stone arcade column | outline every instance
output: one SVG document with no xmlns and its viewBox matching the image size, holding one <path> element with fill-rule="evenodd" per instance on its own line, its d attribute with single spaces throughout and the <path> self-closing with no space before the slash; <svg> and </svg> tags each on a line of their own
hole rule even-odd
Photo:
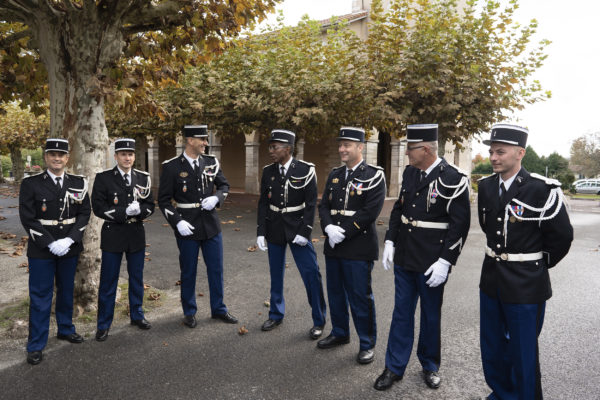
<svg viewBox="0 0 600 400">
<path fill-rule="evenodd" d="M 390 146 L 391 146 L 390 169 L 390 178 L 388 184 L 388 197 L 398 197 L 401 185 L 402 176 L 405 165 L 405 143 L 401 142 L 401 140 L 392 135 Z"/>
<path fill-rule="evenodd" d="M 259 145 L 260 147 L 259 139 L 260 135 L 256 132 L 249 134 L 245 134 L 245 166 L 246 170 L 245 191 L 248 194 L 259 194 L 260 189 L 259 186 Z"/>
<path fill-rule="evenodd" d="M 221 162 L 222 146 L 221 138 L 217 131 L 211 131 L 213 130 L 209 131 L 209 154 L 211 154 L 215 156 Z"/>
<path fill-rule="evenodd" d="M 372 134 L 371 138 L 367 139 L 364 147 L 363 154 L 366 163 L 374 165 L 377 165 L 378 159 L 377 160 L 378 152 L 378 147 L 379 141 L 377 138 L 376 140 L 377 134 Z"/>
<path fill-rule="evenodd" d="M 148 142 L 148 171 L 150 175 L 153 193 L 156 197 L 158 193 L 159 179 L 160 170 L 159 149 L 159 143 L 158 139 L 154 139 Z"/>
<path fill-rule="evenodd" d="M 295 151 L 296 155 L 295 156 L 297 159 L 304 160 L 304 150 L 305 140 L 303 139 L 299 139 L 295 144 Z"/>
</svg>

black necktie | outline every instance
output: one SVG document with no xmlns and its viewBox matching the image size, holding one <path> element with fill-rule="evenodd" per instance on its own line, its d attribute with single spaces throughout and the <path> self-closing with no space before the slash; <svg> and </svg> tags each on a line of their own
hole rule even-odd
<svg viewBox="0 0 600 400">
<path fill-rule="evenodd" d="M 125 185 L 128 186 L 130 185 L 129 178 L 129 174 L 126 173 L 122 176 L 124 177 Z"/>
<path fill-rule="evenodd" d="M 506 202 L 506 188 L 503 182 L 500 185 L 500 203 L 503 204 Z"/>
<path fill-rule="evenodd" d="M 346 172 L 346 180 L 348 180 L 348 177 L 352 175 L 353 171 L 352 169 L 348 169 L 347 167 Z"/>
<path fill-rule="evenodd" d="M 420 182 L 421 182 L 425 179 L 427 175 L 425 171 L 421 171 L 420 174 Z"/>
<path fill-rule="evenodd" d="M 193 161 L 194 167 L 194 171 L 197 177 L 199 174 L 199 168 L 198 161 L 196 160 Z"/>
<path fill-rule="evenodd" d="M 61 186 L 60 180 L 61 182 L 61 177 L 57 177 L 55 178 L 56 182 L 56 187 L 59 189 L 63 188 Z"/>
<path fill-rule="evenodd" d="M 282 166 L 280 166 L 280 173 L 282 178 L 286 177 L 285 176 L 285 168 L 282 164 Z"/>
</svg>

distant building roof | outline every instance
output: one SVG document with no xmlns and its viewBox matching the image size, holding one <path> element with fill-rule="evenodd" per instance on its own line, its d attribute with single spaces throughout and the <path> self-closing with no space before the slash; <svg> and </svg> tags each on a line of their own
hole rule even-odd
<svg viewBox="0 0 600 400">
<path fill-rule="evenodd" d="M 346 21 L 350 23 L 367 18 L 369 14 L 369 12 L 365 10 L 354 12 L 349 14 L 338 16 L 333 18 L 337 21 Z M 332 18 L 323 20 L 319 21 L 322 27 L 326 27 L 332 25 Z"/>
</svg>

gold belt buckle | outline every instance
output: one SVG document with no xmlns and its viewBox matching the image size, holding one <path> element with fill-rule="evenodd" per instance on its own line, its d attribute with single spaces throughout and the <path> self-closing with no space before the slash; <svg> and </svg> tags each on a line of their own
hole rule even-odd
<svg viewBox="0 0 600 400">
<path fill-rule="evenodd" d="M 417 221 L 412 221 L 411 224 L 412 226 L 416 227 L 417 225 Z"/>
<path fill-rule="evenodd" d="M 195 203 L 195 207 L 198 208 L 199 208 L 201 204 L 199 203 Z"/>
<path fill-rule="evenodd" d="M 505 261 L 508 260 L 508 255 L 506 253 L 502 253 L 500 256 L 501 259 Z"/>
<path fill-rule="evenodd" d="M 59 221 L 55 220 L 53 220 L 52 223 L 52 225 L 58 225 Z"/>
</svg>

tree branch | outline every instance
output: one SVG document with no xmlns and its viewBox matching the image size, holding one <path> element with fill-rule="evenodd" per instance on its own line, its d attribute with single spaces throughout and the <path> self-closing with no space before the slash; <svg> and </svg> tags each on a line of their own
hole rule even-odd
<svg viewBox="0 0 600 400">
<path fill-rule="evenodd" d="M 178 0 L 170 0 L 172 1 L 167 1 L 154 5 L 147 4 L 141 7 L 131 7 L 124 15 L 123 19 L 126 24 L 131 24 L 132 26 L 139 25 L 148 25 L 159 24 L 162 19 L 178 17 L 181 15 L 179 12 L 182 6 L 189 2 Z M 134 5 L 139 2 L 135 0 Z"/>
<path fill-rule="evenodd" d="M 33 15 L 30 8 L 22 4 L 18 1 L 11 0 L 7 1 L 0 1 L 0 16 L 4 19 L 6 19 L 10 22 L 24 22 L 28 20 Z M 9 18 L 5 18 L 8 16 Z"/>
<path fill-rule="evenodd" d="M 32 32 L 29 28 L 19 32 L 17 32 L 0 40 L 0 49 L 4 49 L 8 47 L 17 41 L 23 38 L 32 36 Z"/>
</svg>

